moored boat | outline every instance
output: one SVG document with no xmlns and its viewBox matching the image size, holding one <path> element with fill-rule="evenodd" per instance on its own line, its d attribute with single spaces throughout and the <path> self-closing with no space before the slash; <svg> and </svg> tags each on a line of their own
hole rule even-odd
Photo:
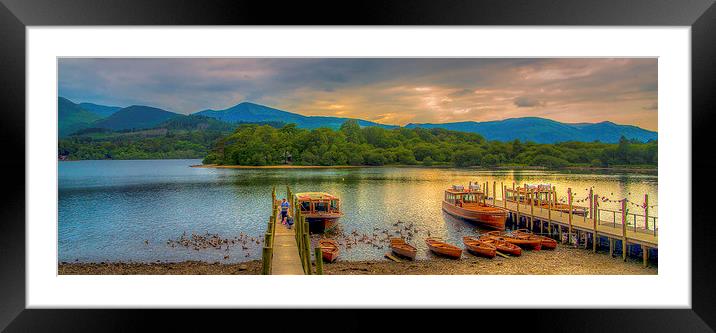
<svg viewBox="0 0 716 333">
<path fill-rule="evenodd" d="M 329 262 L 334 262 L 337 258 L 340 252 L 338 244 L 335 240 L 331 239 L 323 239 L 319 241 L 322 254 L 323 260 Z"/>
<path fill-rule="evenodd" d="M 442 205 L 442 209 L 447 213 L 456 217 L 498 230 L 504 230 L 507 217 L 507 211 L 501 208 L 494 207 L 490 206 L 485 203 L 486 199 L 484 192 L 481 191 L 478 185 L 470 184 L 467 189 L 460 185 L 454 185 L 445 191 Z"/>
<path fill-rule="evenodd" d="M 538 238 L 533 236 L 522 236 L 514 235 L 503 233 L 499 234 L 492 234 L 503 240 L 526 249 L 532 249 L 537 251 L 541 249 L 541 245 L 542 241 Z"/>
<path fill-rule="evenodd" d="M 483 242 L 494 245 L 496 249 L 502 253 L 508 254 L 513 256 L 518 257 L 522 254 L 522 248 L 503 239 L 497 236 L 487 236 L 483 236 L 479 239 L 483 241 Z"/>
<path fill-rule="evenodd" d="M 309 224 L 310 230 L 314 232 L 321 232 L 333 226 L 338 219 L 344 215 L 341 210 L 340 199 L 332 194 L 321 192 L 304 192 L 300 193 L 296 193 L 295 196 L 297 207 L 300 211 L 301 216 L 305 217 Z"/>
<path fill-rule="evenodd" d="M 390 238 L 390 247 L 393 252 L 403 257 L 413 260 L 415 259 L 417 253 L 417 249 L 413 246 L 407 243 L 401 238 Z"/>
<path fill-rule="evenodd" d="M 454 245 L 449 244 L 439 239 L 430 237 L 425 240 L 425 241 L 429 249 L 433 252 L 437 254 L 456 259 L 460 258 L 462 253 L 462 249 Z"/>
<path fill-rule="evenodd" d="M 496 247 L 493 245 L 483 241 L 476 237 L 470 236 L 463 236 L 463 242 L 467 248 L 469 252 L 470 252 L 476 255 L 485 257 L 490 258 L 494 258 L 496 255 Z"/>
<path fill-rule="evenodd" d="M 557 246 L 557 241 L 551 238 L 541 235 L 536 235 L 530 232 L 529 230 L 525 229 L 521 229 L 513 231 L 513 234 L 518 237 L 530 236 L 535 237 L 541 240 L 541 245 L 542 249 L 555 249 Z"/>
</svg>

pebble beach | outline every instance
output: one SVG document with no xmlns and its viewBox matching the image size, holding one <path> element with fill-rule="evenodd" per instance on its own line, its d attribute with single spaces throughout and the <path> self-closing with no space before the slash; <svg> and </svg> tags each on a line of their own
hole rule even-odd
<svg viewBox="0 0 716 333">
<path fill-rule="evenodd" d="M 505 258 L 498 256 L 492 259 L 481 258 L 464 253 L 460 260 L 437 258 L 425 260 L 395 262 L 387 259 L 366 261 L 339 261 L 329 264 L 324 264 L 324 275 L 478 275 L 483 274 L 494 275 L 658 275 L 658 268 L 653 262 L 646 268 L 638 259 L 630 258 L 625 262 L 619 257 L 611 257 L 606 253 L 574 248 L 569 246 L 558 246 L 556 250 L 525 251 L 522 256 Z M 59 263 L 58 274 L 63 275 L 243 275 L 256 275 L 261 273 L 261 262 L 256 260 L 239 263 L 211 263 L 198 261 L 141 263 L 106 262 L 96 263 Z"/>
</svg>

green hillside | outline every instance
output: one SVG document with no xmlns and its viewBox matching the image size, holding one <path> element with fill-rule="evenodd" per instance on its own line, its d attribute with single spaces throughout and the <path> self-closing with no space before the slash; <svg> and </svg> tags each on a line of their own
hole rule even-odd
<svg viewBox="0 0 716 333">
<path fill-rule="evenodd" d="M 110 129 L 115 131 L 122 130 L 146 129 L 155 127 L 164 122 L 170 119 L 182 115 L 157 108 L 146 106 L 134 105 L 122 109 L 104 119 L 95 122 L 92 127 Z"/>
<path fill-rule="evenodd" d="M 64 137 L 76 131 L 89 127 L 91 127 L 92 123 L 100 119 L 102 117 L 83 109 L 71 101 L 63 97 L 58 97 L 58 133 L 60 137 Z"/>
</svg>

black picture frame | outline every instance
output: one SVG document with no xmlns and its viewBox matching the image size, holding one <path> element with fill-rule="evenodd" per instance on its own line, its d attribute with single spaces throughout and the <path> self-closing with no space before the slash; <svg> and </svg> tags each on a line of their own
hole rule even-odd
<svg viewBox="0 0 716 333">
<path fill-rule="evenodd" d="M 390 313 L 368 310 L 334 313 L 323 310 L 308 313 L 303 310 L 263 311 L 260 318 L 253 310 L 238 312 L 194 312 L 190 314 L 159 310 L 34 310 L 25 309 L 25 110 L 26 26 L 139 25 L 468 25 L 685 26 L 691 27 L 692 111 L 684 110 L 683 117 L 692 117 L 692 179 L 707 179 L 715 164 L 710 155 L 715 140 L 711 132 L 716 74 L 716 7 L 713 0 L 667 1 L 572 0 L 488 1 L 443 0 L 329 2 L 228 1 L 59 0 L 0 0 L 0 109 L 2 113 L 0 136 L 7 169 L 3 182 L 4 198 L 0 215 L 0 328 L 9 331 L 105 331 L 149 328 L 149 324 L 161 324 L 162 331 L 211 328 L 221 322 L 239 326 L 250 321 L 272 324 L 272 328 L 331 327 L 347 330 L 366 330 L 375 325 L 379 327 L 416 325 L 425 330 L 431 326 L 444 328 L 458 323 L 487 327 L 502 323 L 512 330 L 588 331 L 680 331 L 687 332 L 712 331 L 716 326 L 716 266 L 711 245 L 716 229 L 709 217 L 710 186 L 692 187 L 692 294 L 691 309 L 606 309 L 472 310 L 467 313 L 442 311 L 428 316 L 420 313 Z M 489 326 L 482 326 L 482 320 L 489 321 Z"/>
</svg>

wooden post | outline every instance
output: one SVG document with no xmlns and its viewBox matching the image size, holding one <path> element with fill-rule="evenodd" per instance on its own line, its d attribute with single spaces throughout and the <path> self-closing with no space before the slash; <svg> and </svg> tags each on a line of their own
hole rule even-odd
<svg viewBox="0 0 716 333">
<path fill-rule="evenodd" d="M 590 197 L 590 204 L 592 205 L 590 208 L 590 214 L 592 215 L 593 223 L 593 252 L 596 253 L 597 247 L 597 238 L 598 240 L 597 231 L 597 214 L 595 213 L 598 200 L 598 195 L 595 194 L 593 197 L 594 198 Z M 589 193 L 592 193 L 591 189 Z"/>
<path fill-rule="evenodd" d="M 264 246 L 272 248 L 272 234 L 270 233 L 266 233 L 265 235 L 264 242 Z"/>
<path fill-rule="evenodd" d="M 648 198 L 648 194 L 645 194 L 644 197 L 644 206 L 645 204 L 644 210 L 645 224 L 645 228 L 648 232 L 648 217 L 649 209 Z"/>
<path fill-rule="evenodd" d="M 609 253 L 610 257 L 613 257 L 613 254 L 614 246 L 613 240 L 610 236 L 609 238 Z"/>
<path fill-rule="evenodd" d="M 507 195 L 506 190 L 507 192 L 507 188 L 505 185 L 503 188 L 503 204 L 504 208 L 507 208 Z"/>
<path fill-rule="evenodd" d="M 271 273 L 271 248 L 264 246 L 262 252 L 262 274 L 265 275 L 270 275 Z"/>
<path fill-rule="evenodd" d="M 517 202 L 516 211 L 516 225 L 517 229 L 519 229 L 520 219 L 520 207 L 519 192 L 517 197 L 516 204 Z"/>
<path fill-rule="evenodd" d="M 320 246 L 315 248 L 315 254 L 316 270 L 316 274 L 319 275 L 323 275 L 323 268 L 322 251 L 320 247 Z"/>
<path fill-rule="evenodd" d="M 532 190 L 530 196 L 530 226 L 529 224 L 530 231 L 533 231 L 534 227 L 534 197 L 535 193 L 534 190 Z"/>
<path fill-rule="evenodd" d="M 569 225 L 568 232 L 568 243 L 571 243 L 572 225 L 572 208 L 573 210 L 572 203 L 572 195 L 571 188 L 568 188 L 567 192 L 568 194 L 568 206 L 569 204 L 568 221 Z"/>
<path fill-rule="evenodd" d="M 589 195 L 589 216 L 591 219 L 593 216 L 593 203 L 594 205 L 593 196 L 593 190 L 590 186 Z"/>
<path fill-rule="evenodd" d="M 310 238 L 308 234 L 308 232 L 307 231 L 304 235 L 305 241 L 304 239 L 305 246 L 304 251 L 305 249 L 306 270 L 306 274 L 308 275 L 312 275 L 311 262 L 310 247 L 311 243 L 310 242 Z M 317 260 L 322 258 L 316 258 Z"/>
<path fill-rule="evenodd" d="M 552 236 L 553 235 L 551 225 L 551 197 L 552 189 L 550 189 L 550 190 L 548 193 L 547 203 L 548 207 L 547 206 L 548 212 L 548 228 L 550 236 Z"/>
<path fill-rule="evenodd" d="M 644 267 L 648 267 L 648 247 L 641 245 L 643 254 L 643 265 Z"/>
<path fill-rule="evenodd" d="M 496 181 L 493 181 L 493 207 L 496 203 Z"/>
<path fill-rule="evenodd" d="M 622 256 L 624 261 L 626 261 L 627 255 L 627 235 L 626 230 L 627 232 L 626 223 L 626 199 L 622 199 L 621 201 L 622 217 Z"/>
</svg>

